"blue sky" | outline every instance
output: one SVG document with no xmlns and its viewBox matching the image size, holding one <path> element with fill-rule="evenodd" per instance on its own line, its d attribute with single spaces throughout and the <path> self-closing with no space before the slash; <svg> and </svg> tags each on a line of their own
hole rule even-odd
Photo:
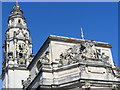
<svg viewBox="0 0 120 90">
<path fill-rule="evenodd" d="M 56 35 L 70 37 L 77 38 L 81 38 L 80 33 L 80 27 L 83 27 L 85 38 L 86 39 L 104 42 L 110 43 L 113 47 L 112 48 L 113 58 L 115 63 L 118 64 L 118 19 L 118 4 L 117 2 L 111 3 L 113 2 L 97 2 L 99 3 L 91 2 L 75 2 L 77 3 L 71 2 L 72 3 L 66 2 L 59 2 L 55 3 L 51 2 L 38 2 L 36 3 L 24 2 L 19 3 L 19 4 L 24 13 L 25 18 L 26 17 L 28 29 L 30 30 L 30 34 L 32 38 L 33 46 L 33 53 L 36 54 L 39 49 L 49 35 Z M 2 3 L 2 11 L 3 9 L 2 16 L 2 40 L 4 40 L 4 34 L 7 28 L 8 23 L 7 25 L 8 16 L 10 15 L 10 11 L 11 11 L 15 3 L 11 2 L 7 3 Z"/>
</svg>

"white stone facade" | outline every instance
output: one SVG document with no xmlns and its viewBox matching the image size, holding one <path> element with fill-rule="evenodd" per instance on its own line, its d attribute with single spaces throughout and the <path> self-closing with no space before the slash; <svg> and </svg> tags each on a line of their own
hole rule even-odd
<svg viewBox="0 0 120 90">
<path fill-rule="evenodd" d="M 32 43 L 29 31 L 26 25 L 26 21 L 22 11 L 19 6 L 17 2 L 16 4 L 11 12 L 11 15 L 9 16 L 8 23 L 8 28 L 6 32 L 6 37 L 4 47 L 4 61 L 2 69 L 2 88 L 5 89 L 11 88 L 14 89 L 18 88 L 20 89 L 29 90 L 33 89 L 38 90 L 51 89 L 51 90 L 55 89 L 64 90 L 62 89 L 69 90 L 102 90 L 120 90 L 120 69 L 114 65 L 114 64 L 110 47 L 111 48 L 112 47 L 110 44 L 101 42 L 94 41 L 81 39 L 72 38 L 59 36 L 55 36 L 53 35 L 49 36 L 43 45 L 33 59 L 32 48 Z"/>
<path fill-rule="evenodd" d="M 53 88 L 61 89 L 63 88 L 72 90 L 71 89 L 75 90 L 75 89 L 79 90 L 83 88 L 90 89 L 88 88 L 94 89 L 92 88 L 98 89 L 102 88 L 104 90 L 110 90 L 116 88 L 114 89 L 119 90 L 119 84 L 120 84 L 119 80 L 120 76 L 119 73 L 119 69 L 115 67 L 114 63 L 113 62 L 112 56 L 110 48 L 111 48 L 111 45 L 107 43 L 97 42 L 96 41 L 84 40 L 72 38 L 57 36 L 52 35 L 51 37 L 50 35 L 43 45 L 36 55 L 33 60 L 28 67 L 31 77 L 31 82 L 27 84 L 29 85 L 24 86 L 24 89 L 29 90 L 27 89 L 33 88 L 44 89 L 48 88 L 49 89 L 55 89 Z"/>
</svg>

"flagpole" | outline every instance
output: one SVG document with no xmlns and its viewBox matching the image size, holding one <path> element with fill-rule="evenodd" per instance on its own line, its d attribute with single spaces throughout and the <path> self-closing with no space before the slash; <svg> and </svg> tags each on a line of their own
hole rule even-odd
<svg viewBox="0 0 120 90">
<path fill-rule="evenodd" d="M 82 27 L 81 28 L 81 37 L 84 41 L 84 35 Z"/>
</svg>

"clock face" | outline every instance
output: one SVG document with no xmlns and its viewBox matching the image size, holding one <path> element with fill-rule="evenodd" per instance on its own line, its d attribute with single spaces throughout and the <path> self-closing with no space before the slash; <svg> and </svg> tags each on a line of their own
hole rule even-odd
<svg viewBox="0 0 120 90">
<path fill-rule="evenodd" d="M 28 49 L 28 48 L 27 44 L 23 43 L 17 43 L 16 48 L 17 52 L 22 53 L 27 53 Z"/>
</svg>

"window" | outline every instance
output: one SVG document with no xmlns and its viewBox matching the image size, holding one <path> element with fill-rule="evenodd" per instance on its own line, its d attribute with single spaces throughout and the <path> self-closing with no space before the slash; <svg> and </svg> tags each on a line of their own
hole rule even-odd
<svg viewBox="0 0 120 90">
<path fill-rule="evenodd" d="M 23 56 L 23 54 L 21 53 L 19 53 L 19 58 L 22 58 Z"/>
<path fill-rule="evenodd" d="M 19 18 L 18 23 L 21 23 L 21 20 Z"/>
<path fill-rule="evenodd" d="M 13 56 L 13 52 L 9 52 L 8 55 L 9 58 L 12 58 Z"/>
</svg>

